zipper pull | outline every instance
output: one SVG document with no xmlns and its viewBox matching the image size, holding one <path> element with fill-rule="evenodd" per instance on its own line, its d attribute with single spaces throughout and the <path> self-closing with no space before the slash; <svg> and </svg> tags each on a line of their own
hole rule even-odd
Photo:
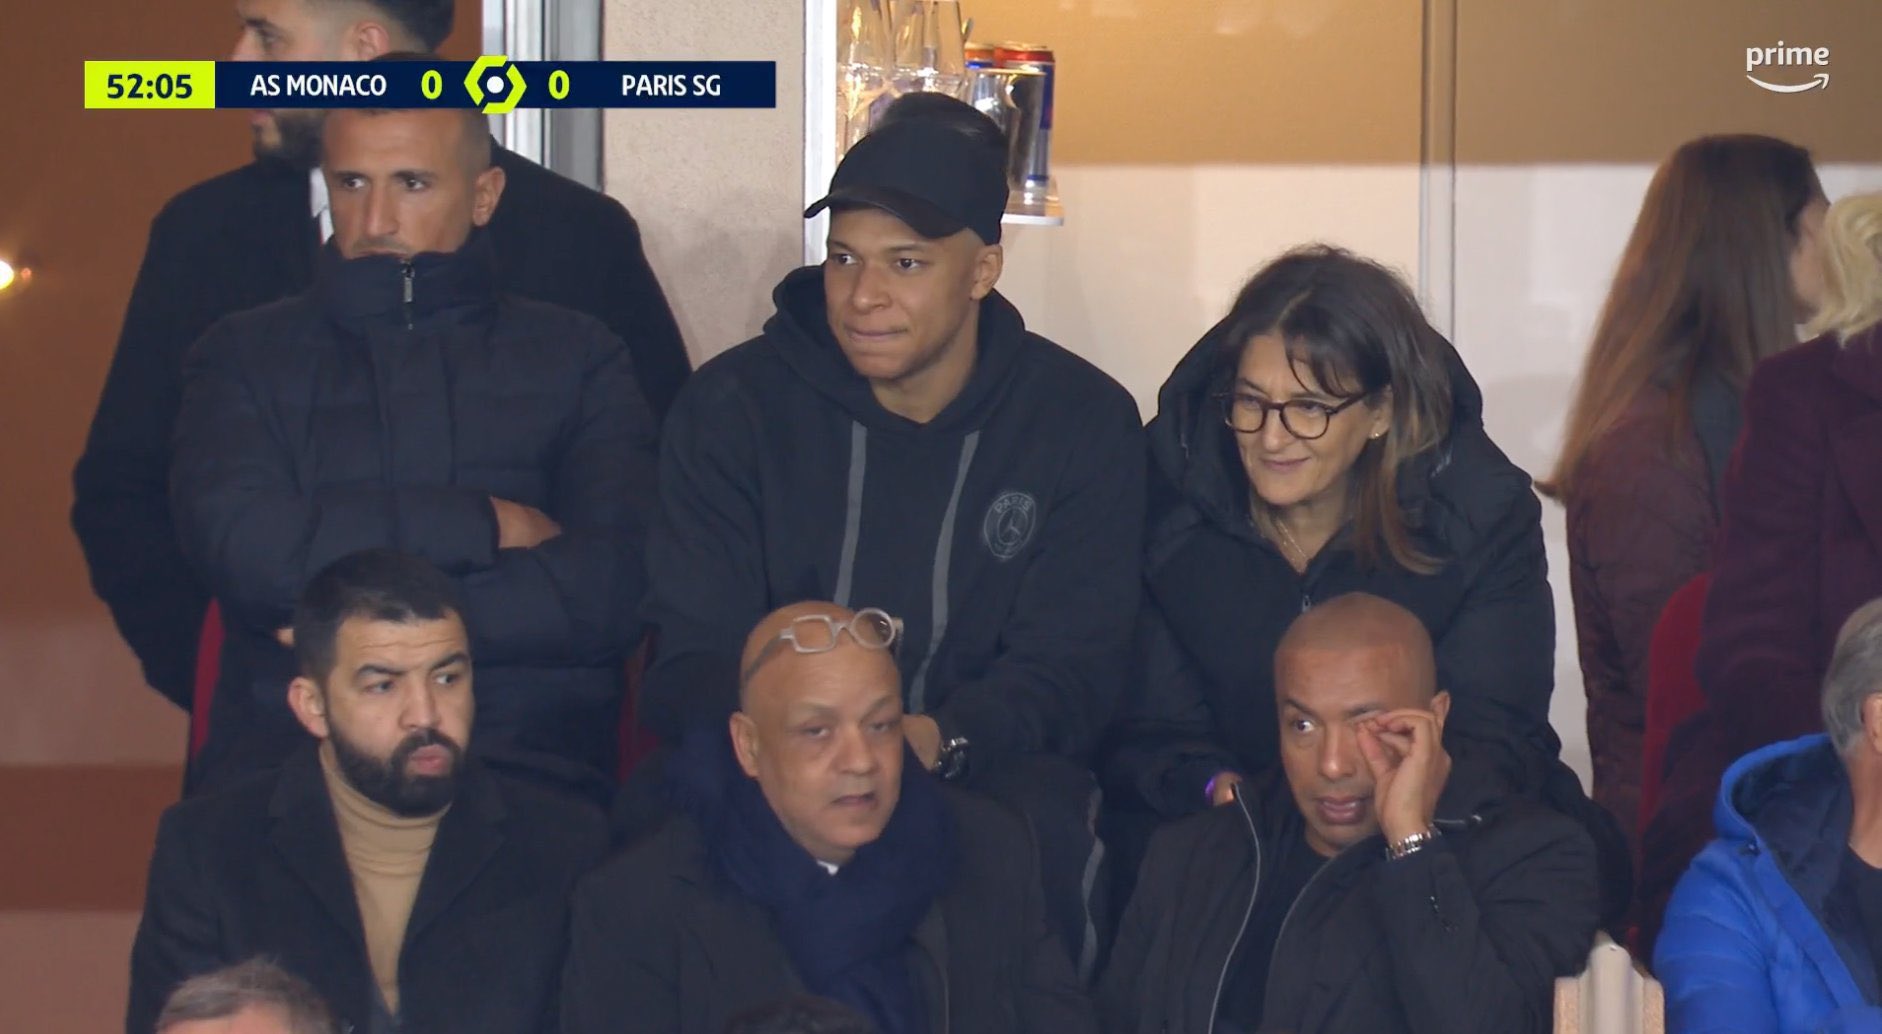
<svg viewBox="0 0 1882 1034">
<path fill-rule="evenodd" d="M 413 264 L 409 261 L 402 264 L 401 271 L 403 290 L 403 301 L 406 325 L 406 329 L 411 330 L 414 326 L 414 316 L 413 312 L 415 271 Z"/>
</svg>

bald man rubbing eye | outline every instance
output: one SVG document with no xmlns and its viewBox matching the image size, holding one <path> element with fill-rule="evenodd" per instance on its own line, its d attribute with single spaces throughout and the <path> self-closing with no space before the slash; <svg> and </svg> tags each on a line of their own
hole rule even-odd
<svg viewBox="0 0 1882 1034">
<path fill-rule="evenodd" d="M 1551 1028 L 1554 978 L 1580 970 L 1600 921 L 1595 847 L 1578 822 L 1503 792 L 1495 777 L 1449 758 L 1441 739 L 1450 699 L 1438 686 L 1430 638 L 1418 618 L 1394 602 L 1352 593 L 1320 604 L 1295 620 L 1274 655 L 1282 767 L 1237 788 L 1234 802 L 1167 827 L 1152 844 L 1100 992 L 1107 1030 L 1117 1034 L 1244 1034 L 1280 1030 L 1311 1034 L 1358 1031 L 1415 1034 L 1539 1034 Z"/>
</svg>

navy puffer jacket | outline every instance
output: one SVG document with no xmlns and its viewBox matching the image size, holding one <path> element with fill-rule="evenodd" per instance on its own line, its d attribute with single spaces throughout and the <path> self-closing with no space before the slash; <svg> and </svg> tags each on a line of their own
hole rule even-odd
<svg viewBox="0 0 1882 1034">
<path fill-rule="evenodd" d="M 615 766 L 624 659 L 640 640 L 646 519 L 655 495 L 653 427 L 624 344 L 592 316 L 500 293 L 492 241 L 480 230 L 457 253 L 342 260 L 330 245 L 309 293 L 226 318 L 199 340 L 186 365 L 172 476 L 172 498 L 183 551 L 221 605 L 227 634 L 200 774 L 202 789 L 243 771 L 272 767 L 304 738 L 284 702 L 294 658 L 274 640 L 307 580 L 330 561 L 365 548 L 393 548 L 424 557 L 456 581 L 476 661 L 476 747 L 603 799 Z M 535 507 L 559 522 L 562 534 L 529 550 L 500 548 L 492 496 Z"/>
</svg>

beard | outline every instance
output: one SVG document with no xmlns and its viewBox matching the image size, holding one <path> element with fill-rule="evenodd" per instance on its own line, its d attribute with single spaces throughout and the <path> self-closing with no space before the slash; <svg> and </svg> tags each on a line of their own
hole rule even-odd
<svg viewBox="0 0 1882 1034">
<path fill-rule="evenodd" d="M 325 112 L 317 109 L 284 109 L 271 111 L 275 131 L 270 135 L 262 126 L 255 127 L 252 149 L 256 159 L 280 162 L 299 171 L 310 171 L 320 165 Z"/>
<path fill-rule="evenodd" d="M 341 774 L 353 788 L 368 799 L 401 817 L 414 818 L 437 814 L 453 801 L 462 758 L 462 747 L 449 737 L 435 730 L 422 730 L 411 734 L 395 748 L 388 759 L 380 759 L 354 746 L 336 729 L 329 728 L 330 738 Z M 417 776 L 407 774 L 408 761 L 416 751 L 428 746 L 442 747 L 450 754 L 451 762 L 445 774 Z"/>
</svg>

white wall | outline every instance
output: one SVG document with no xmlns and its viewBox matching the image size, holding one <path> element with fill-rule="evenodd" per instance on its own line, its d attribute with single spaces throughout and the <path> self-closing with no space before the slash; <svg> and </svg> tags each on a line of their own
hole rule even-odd
<svg viewBox="0 0 1882 1034">
<path fill-rule="evenodd" d="M 1316 239 L 1342 245 L 1399 268 L 1409 278 L 1415 277 L 1419 250 L 1419 178 L 1416 166 L 1286 165 L 1066 166 L 1056 172 L 1068 215 L 1064 227 L 1006 226 L 1006 268 L 999 289 L 1020 308 L 1031 328 L 1101 366 L 1134 394 L 1146 419 L 1155 414 L 1155 393 L 1177 360 L 1222 315 L 1243 283 L 1266 261 L 1289 247 Z"/>
<path fill-rule="evenodd" d="M 745 0 L 606 0 L 603 57 L 608 60 L 776 60 L 778 106 L 773 110 L 619 109 L 606 112 L 604 124 L 604 180 L 608 194 L 620 199 L 639 220 L 647 255 L 663 285 L 695 364 L 753 335 L 771 312 L 770 287 L 801 260 L 801 203 L 803 155 L 803 12 L 800 4 Z"/>
</svg>

